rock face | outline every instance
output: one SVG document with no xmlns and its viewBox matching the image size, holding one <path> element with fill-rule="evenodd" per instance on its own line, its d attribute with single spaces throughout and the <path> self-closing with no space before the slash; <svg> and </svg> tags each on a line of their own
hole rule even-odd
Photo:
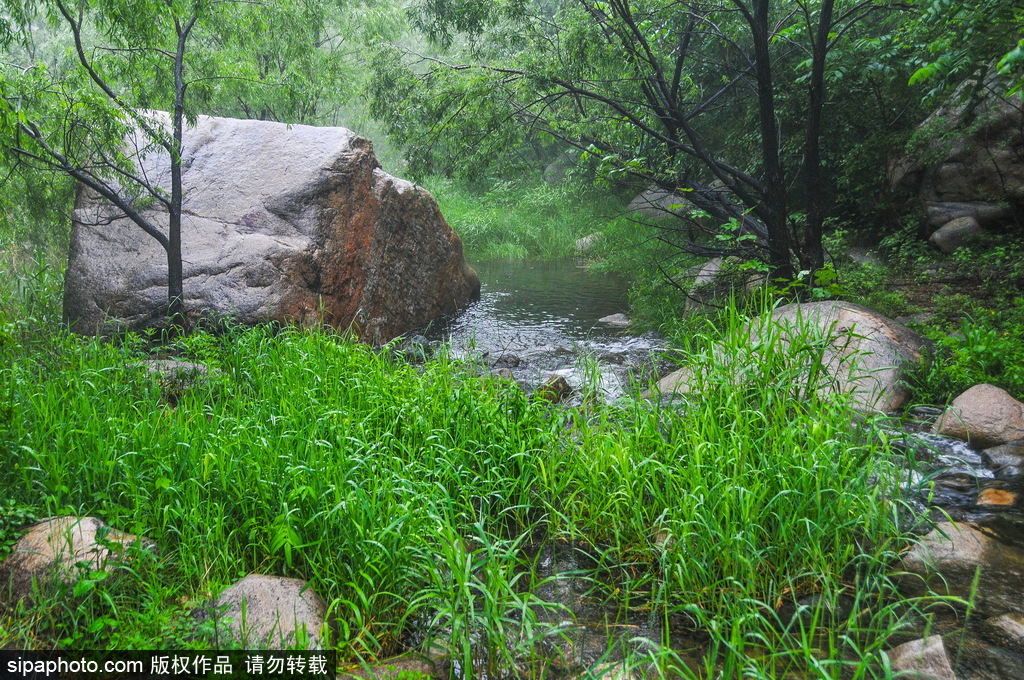
<svg viewBox="0 0 1024 680">
<path fill-rule="evenodd" d="M 983 384 L 974 386 L 955 398 L 936 424 L 936 433 L 967 441 L 977 448 L 994 447 L 1024 438 L 1024 403 L 1016 400 L 1005 391 L 993 385 Z"/>
<path fill-rule="evenodd" d="M 281 649 L 297 645 L 297 631 L 305 630 L 311 650 L 320 648 L 321 631 L 325 622 L 327 607 L 320 596 L 299 579 L 250 574 L 223 591 L 214 603 L 215 619 L 250 649 Z"/>
<path fill-rule="evenodd" d="M 460 308 L 479 293 L 479 278 L 464 260 L 461 243 L 426 190 L 381 171 L 369 141 L 348 130 L 199 116 L 196 126 L 185 131 L 184 148 L 182 241 L 186 314 L 192 318 L 211 317 L 246 324 L 274 321 L 352 328 L 362 340 L 378 344 Z M 90 334 L 137 330 L 157 324 L 167 293 L 166 255 L 158 243 L 91 191 L 82 190 L 77 200 L 65 286 L 64 317 L 78 333 Z M 170 164 L 167 154 L 152 153 L 135 162 L 158 187 L 169 188 Z M 166 229 L 167 214 L 151 206 L 145 215 Z M 166 122 L 168 116 L 154 111 L 153 118 Z"/>
<path fill-rule="evenodd" d="M 981 88 L 981 94 L 974 102 L 968 101 L 966 86 L 953 95 L 950 104 L 937 110 L 921 127 L 934 141 L 929 148 L 920 150 L 916 155 L 902 159 L 892 168 L 891 179 L 894 187 L 912 194 L 925 206 L 928 224 L 935 229 L 959 217 L 972 217 L 983 227 L 1000 223 L 1020 222 L 1024 216 L 1024 105 L 1019 94 L 1008 98 L 1004 96 L 1006 89 L 993 81 Z"/>
<path fill-rule="evenodd" d="M 939 524 L 904 556 L 901 566 L 905 571 L 916 576 L 901 578 L 901 587 L 910 594 L 923 594 L 925 585 L 940 594 L 948 594 L 967 600 L 971 595 L 976 570 L 981 569 L 976 596 L 977 609 L 985 616 L 996 616 L 1010 612 L 1024 613 L 1024 602 L 1019 595 L 1024 585 L 1024 552 L 991 531 L 971 524 L 946 522 Z"/>
<path fill-rule="evenodd" d="M 141 540 L 144 547 L 152 547 L 147 540 L 114 530 L 95 517 L 62 516 L 46 519 L 34 525 L 21 537 L 8 557 L 0 566 L 0 597 L 6 598 L 9 591 L 14 601 L 31 596 L 33 580 L 57 578 L 69 583 L 76 578 L 75 566 L 81 562 L 88 570 L 105 570 L 108 566 L 127 559 L 122 550 Z"/>
<path fill-rule="evenodd" d="M 893 411 L 904 405 L 910 392 L 902 383 L 905 367 L 919 360 L 925 343 L 923 338 L 904 326 L 865 307 L 848 302 L 825 301 L 786 305 L 775 310 L 769 319 L 760 319 L 751 324 L 751 345 L 758 346 L 765 335 L 778 332 L 781 344 L 789 346 L 796 335 L 811 331 L 829 340 L 820 361 L 830 377 L 828 392 L 850 394 L 855 405 L 864 410 Z M 685 393 L 697 367 L 690 366 L 673 373 L 659 381 L 657 390 L 662 394 Z"/>
<path fill-rule="evenodd" d="M 899 677 L 917 680 L 956 680 L 952 666 L 942 636 L 935 635 L 924 639 L 915 640 L 898 646 L 887 652 L 892 669 L 901 673 Z"/>
</svg>

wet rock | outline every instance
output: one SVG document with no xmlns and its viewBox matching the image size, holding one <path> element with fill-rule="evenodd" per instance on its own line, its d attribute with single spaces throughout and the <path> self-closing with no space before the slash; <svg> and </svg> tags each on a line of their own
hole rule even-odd
<svg viewBox="0 0 1024 680">
<path fill-rule="evenodd" d="M 931 201 L 926 204 L 926 214 L 927 224 L 936 228 L 962 217 L 971 217 L 978 221 L 982 226 L 1001 222 L 1012 215 L 1012 210 L 1005 204 L 982 202 L 951 202 Z"/>
<path fill-rule="evenodd" d="M 310 649 L 320 648 L 321 633 L 324 626 L 327 607 L 321 597 L 300 579 L 254 574 L 250 574 L 221 592 L 212 603 L 212 616 L 216 619 L 218 630 L 233 636 L 249 649 L 282 649 L 297 646 L 300 637 L 296 634 L 303 630 Z"/>
<path fill-rule="evenodd" d="M 1024 474 L 1024 440 L 1016 440 L 1006 444 L 985 449 L 981 454 L 983 462 L 991 469 L 996 470 L 996 478 L 1006 478 L 1019 476 Z"/>
<path fill-rule="evenodd" d="M 185 314 L 194 322 L 204 319 L 250 324 L 272 321 L 314 326 L 323 323 L 350 330 L 369 343 L 380 344 L 465 306 L 480 290 L 479 278 L 464 260 L 461 241 L 443 218 L 433 198 L 422 188 L 382 172 L 369 141 L 344 128 L 290 125 L 274 122 L 201 116 L 184 131 L 183 150 L 184 217 L 182 229 Z M 112 334 L 161 326 L 167 297 L 167 257 L 162 247 L 92 190 L 81 190 L 76 203 L 64 292 L 64 318 L 77 333 Z M 135 160 L 140 172 L 169 193 L 170 159 L 166 153 L 151 153 Z M 160 229 L 167 230 L 168 213 L 157 204 L 143 212 Z M 167 113 L 151 112 L 155 126 L 167 125 Z"/>
<path fill-rule="evenodd" d="M 627 327 L 631 324 L 631 320 L 627 315 L 620 313 L 613 314 L 603 317 L 598 320 L 601 323 L 623 328 Z"/>
<path fill-rule="evenodd" d="M 515 379 L 514 375 L 511 369 L 507 368 L 499 368 L 491 370 L 491 375 L 504 380 L 514 381 Z"/>
<path fill-rule="evenodd" d="M 1014 648 L 1020 651 L 1024 651 L 1024 614 L 1009 613 L 987 619 L 981 624 L 980 629 L 982 636 L 991 643 Z"/>
<path fill-rule="evenodd" d="M 7 559 L 0 566 L 0 593 L 6 598 L 9 592 L 12 601 L 30 598 L 32 594 L 32 583 L 56 578 L 68 583 L 75 581 L 79 575 L 78 567 L 87 571 L 106 570 L 129 561 L 131 548 L 153 550 L 156 546 L 148 539 L 114 530 L 96 517 L 61 516 L 45 519 L 29 528 L 28 532 L 18 540 Z"/>
<path fill-rule="evenodd" d="M 734 257 L 716 257 L 706 262 L 694 271 L 694 278 L 687 295 L 685 306 L 686 311 L 698 310 L 734 295 L 755 290 L 763 281 L 763 277 L 756 273 L 740 269 L 741 259 Z"/>
<path fill-rule="evenodd" d="M 976 219 L 970 216 L 964 216 L 952 220 L 931 234 L 929 243 L 942 252 L 949 254 L 977 239 L 985 233 Z"/>
<path fill-rule="evenodd" d="M 1014 506 L 1017 502 L 1018 498 L 1016 492 L 1004 489 L 996 488 L 987 488 L 981 490 L 975 503 L 980 506 L 999 508 L 1006 508 Z"/>
<path fill-rule="evenodd" d="M 950 660 L 942 637 L 937 635 L 923 639 L 915 640 L 898 646 L 886 652 L 893 670 L 899 672 L 899 677 L 909 680 L 956 680 Z"/>
<path fill-rule="evenodd" d="M 438 665 L 430 659 L 414 655 L 389 658 L 377 664 L 349 669 L 341 669 L 337 677 L 341 680 L 425 680 L 446 677 L 439 672 Z"/>
<path fill-rule="evenodd" d="M 504 352 L 496 359 L 495 359 L 492 365 L 493 368 L 516 368 L 520 366 L 524 363 L 520 356 L 511 352 Z"/>
<path fill-rule="evenodd" d="M 936 424 L 936 433 L 943 435 L 953 437 L 967 441 L 976 447 L 985 448 L 1005 444 L 1015 440 L 1024 438 L 1024 403 L 1019 402 L 1002 389 L 992 385 L 983 384 L 974 386 L 955 398 Z"/>
<path fill-rule="evenodd" d="M 936 525 L 935 529 L 919 541 L 903 558 L 902 567 L 910 576 L 901 576 L 900 585 L 908 594 L 919 595 L 926 592 L 925 586 L 942 595 L 951 595 L 966 600 L 970 598 L 976 570 L 981 569 L 975 601 L 982 615 L 993 616 L 1009 612 L 1024 613 L 1024 599 L 1019 595 L 1024 589 L 1024 551 L 998 532 L 972 524 L 945 522 Z"/>
<path fill-rule="evenodd" d="M 930 431 L 933 424 L 943 413 L 943 409 L 938 407 L 924 406 L 919 406 L 910 407 L 906 413 L 906 421 L 902 424 L 904 430 L 910 432 L 915 432 Z"/>
<path fill-rule="evenodd" d="M 556 375 L 550 378 L 534 391 L 533 398 L 536 400 L 541 400 L 553 404 L 559 403 L 566 399 L 572 392 L 572 388 L 564 377 Z"/>
</svg>

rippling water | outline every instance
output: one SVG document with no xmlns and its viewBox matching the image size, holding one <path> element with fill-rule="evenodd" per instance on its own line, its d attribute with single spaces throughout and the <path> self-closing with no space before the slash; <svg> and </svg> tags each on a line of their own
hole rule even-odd
<svg viewBox="0 0 1024 680">
<path fill-rule="evenodd" d="M 520 379 L 533 384 L 552 372 L 562 375 L 572 384 L 582 381 L 578 369 L 581 357 L 597 359 L 601 375 L 601 388 L 608 397 L 619 395 L 630 370 L 638 368 L 658 347 L 657 338 L 636 336 L 627 331 L 598 320 L 609 315 L 628 312 L 627 281 L 621 277 L 589 271 L 572 261 L 536 262 L 483 261 L 471 263 L 481 277 L 481 299 L 449 322 L 431 329 L 429 339 L 450 341 L 455 355 L 477 354 L 496 367 L 509 368 Z"/>
</svg>

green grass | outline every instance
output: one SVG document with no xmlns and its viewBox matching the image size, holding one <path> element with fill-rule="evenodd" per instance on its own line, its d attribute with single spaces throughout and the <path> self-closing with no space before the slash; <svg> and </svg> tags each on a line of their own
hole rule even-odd
<svg viewBox="0 0 1024 680">
<path fill-rule="evenodd" d="M 688 625 L 707 637 L 706 652 L 694 670 L 666 638 L 631 651 L 628 662 L 667 677 L 778 677 L 794 671 L 813 677 L 884 677 L 878 652 L 913 607 L 899 598 L 886 576 L 905 539 L 897 522 L 892 454 L 837 401 L 793 390 L 802 366 L 770 338 L 755 360 L 739 312 L 691 337 L 687 353 L 705 363 L 695 397 L 671 406 L 638 399 L 619 406 L 563 410 L 532 402 L 513 384 L 478 376 L 475 367 L 441 358 L 415 367 L 333 333 L 266 328 L 237 329 L 220 336 L 197 334 L 154 350 L 140 337 L 113 344 L 69 335 L 54 324 L 53 270 L 24 262 L 4 275 L 28 282 L 0 311 L 0 488 L 11 516 L 90 515 L 155 541 L 159 550 L 110 575 L 90 572 L 78 586 L 58 586 L 36 606 L 16 605 L 0 613 L 0 645 L 15 647 L 140 648 L 224 645 L 192 620 L 189 612 L 211 592 L 250 572 L 302 577 L 327 600 L 336 627 L 331 641 L 345 660 L 381 658 L 430 641 L 449 649 L 469 676 L 545 675 L 542 651 L 560 643 L 560 621 L 572 617 L 560 602 L 544 602 L 535 593 L 550 578 L 535 559 L 542 545 L 571 545 L 588 555 L 594 587 L 588 597 L 623 613 L 642 612 L 670 626 Z M 169 397 L 166 385 L 137 364 L 154 352 L 206 363 L 210 377 Z"/>
<path fill-rule="evenodd" d="M 437 199 L 443 214 L 462 239 L 468 256 L 483 259 L 556 259 L 576 256 L 575 241 L 602 229 L 607 222 L 614 221 L 625 206 L 615 196 L 592 189 L 582 189 L 569 183 L 552 185 L 542 182 L 533 183 L 497 182 L 485 192 L 474 191 L 458 181 L 440 177 L 430 177 L 423 183 Z"/>
</svg>

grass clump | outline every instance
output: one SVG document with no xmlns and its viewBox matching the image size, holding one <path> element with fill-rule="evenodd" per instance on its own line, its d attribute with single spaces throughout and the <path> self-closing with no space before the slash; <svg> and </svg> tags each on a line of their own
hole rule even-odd
<svg viewBox="0 0 1024 680">
<path fill-rule="evenodd" d="M 844 401 L 793 387 L 807 378 L 806 364 L 770 338 L 752 355 L 744 317 L 732 312 L 726 330 L 693 335 L 687 354 L 705 366 L 685 403 L 673 406 L 644 402 L 569 412 L 530 402 L 514 384 L 478 378 L 470 367 L 442 359 L 415 368 L 333 334 L 261 328 L 189 337 L 161 351 L 207 364 L 209 373 L 168 404 L 159 382 L 138 363 L 148 355 L 141 340 L 112 344 L 55 333 L 44 353 L 12 341 L 2 351 L 7 383 L 15 386 L 18 414 L 3 425 L 7 460 L 0 479 L 6 498 L 39 514 L 87 514 L 156 541 L 160 555 L 118 576 L 85 575 L 95 583 L 45 605 L 7 613 L 0 642 L 27 647 L 111 648 L 224 644 L 191 626 L 188 612 L 217 588 L 251 572 L 302 577 L 328 601 L 335 626 L 331 640 L 345 659 L 374 659 L 435 641 L 451 653 L 466 676 L 544 676 L 539 650 L 558 645 L 575 603 L 540 598 L 543 587 L 565 576 L 542 569 L 536 557 L 542 545 L 570 545 L 586 558 L 594 589 L 579 596 L 628 617 L 641 613 L 663 630 L 662 639 L 607 650 L 664 675 L 778 677 L 793 670 L 825 677 L 875 672 L 878 650 L 905 613 L 885 575 L 900 544 L 890 453 L 853 423 Z M 700 632 L 707 641 L 697 668 L 674 647 L 671 630 L 681 625 Z M 805 359 L 824 344 L 810 338 L 802 351 Z"/>
</svg>

